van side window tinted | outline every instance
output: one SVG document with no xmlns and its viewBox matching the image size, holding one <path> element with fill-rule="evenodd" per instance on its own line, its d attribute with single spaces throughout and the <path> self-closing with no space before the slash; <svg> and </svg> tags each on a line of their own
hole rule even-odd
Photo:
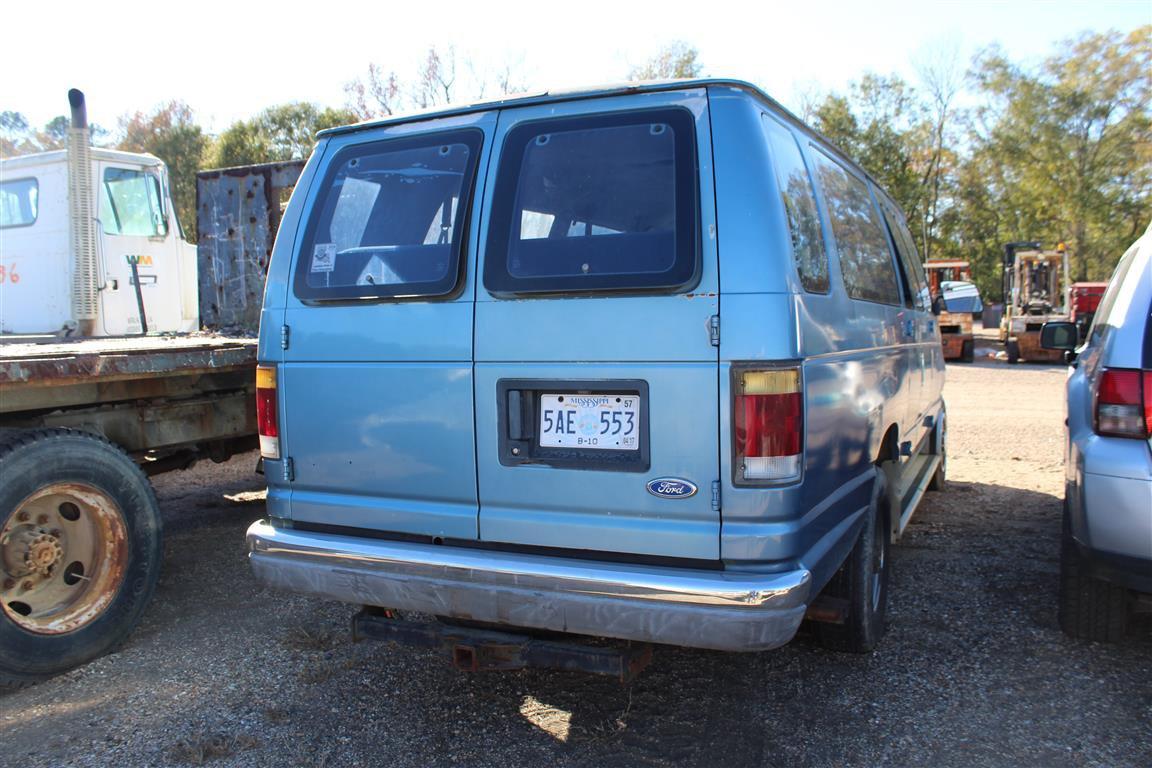
<svg viewBox="0 0 1152 768">
<path fill-rule="evenodd" d="M 696 282 L 698 271 L 698 194 L 695 127 L 691 113 L 681 108 L 575 117 L 526 123 L 509 131 L 502 150 L 495 186 L 485 259 L 484 284 L 493 293 L 556 292 L 681 289 Z"/>
<path fill-rule="evenodd" d="M 882 205 L 882 210 L 898 256 L 906 289 L 905 302 L 907 306 L 927 311 L 931 309 L 931 298 L 923 268 L 911 235 L 902 217 L 886 205 Z"/>
<path fill-rule="evenodd" d="M 317 299 L 434 296 L 452 293 L 458 281 L 464 216 L 468 210 L 482 138 L 480 131 L 467 130 L 409 138 L 390 139 L 349 147 L 339 152 L 329 165 L 306 228 L 296 267 L 294 286 L 297 297 Z"/>
<path fill-rule="evenodd" d="M 26 226 L 34 224 L 38 216 L 38 181 L 34 178 L 22 178 L 0 182 L 0 228 Z"/>
<path fill-rule="evenodd" d="M 818 150 L 813 155 L 816 160 L 817 173 L 828 211 L 838 252 L 842 275 L 848 295 L 856 299 L 895 305 L 901 304 L 900 292 L 892 256 L 879 214 L 866 183 Z"/>
<path fill-rule="evenodd" d="M 775 175 L 787 217 L 797 272 L 805 291 L 825 294 L 829 289 L 828 262 L 811 179 L 795 138 L 788 129 L 767 115 L 763 115 L 762 120 L 770 146 Z"/>
</svg>

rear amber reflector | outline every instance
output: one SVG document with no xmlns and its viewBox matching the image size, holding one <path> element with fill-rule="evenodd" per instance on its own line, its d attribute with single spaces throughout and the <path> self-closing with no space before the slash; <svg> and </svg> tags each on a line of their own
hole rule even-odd
<svg viewBox="0 0 1152 768">
<path fill-rule="evenodd" d="M 256 397 L 258 430 L 261 454 L 265 459 L 280 459 L 280 451 L 278 433 L 278 417 L 276 381 L 276 370 L 274 366 L 257 366 L 256 381 L 257 386 Z"/>
</svg>

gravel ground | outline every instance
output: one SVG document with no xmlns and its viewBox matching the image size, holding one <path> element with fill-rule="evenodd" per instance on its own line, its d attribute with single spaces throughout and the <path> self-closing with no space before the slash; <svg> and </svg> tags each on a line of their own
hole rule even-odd
<svg viewBox="0 0 1152 768">
<path fill-rule="evenodd" d="M 242 532 L 264 509 L 254 455 L 157 478 L 157 489 L 168 520 L 163 580 L 142 625 L 120 651 L 42 685 L 0 697 L 0 764 L 16 766 L 148 766 L 210 763 L 215 766 L 712 766 L 1146 766 L 1152 763 L 1152 629 L 1142 621 L 1128 642 L 1111 646 L 1070 641 L 1057 628 L 1055 606 L 1062 483 L 1062 367 L 1012 366 L 988 361 L 949 366 L 950 484 L 945 494 L 929 494 L 894 553 L 889 634 L 875 654 L 864 657 L 826 652 L 802 636 L 785 648 L 751 656 L 659 647 L 651 666 L 628 688 L 606 679 L 547 672 L 464 675 L 426 651 L 351 643 L 346 629 L 354 607 L 260 590 L 247 569 Z"/>
</svg>

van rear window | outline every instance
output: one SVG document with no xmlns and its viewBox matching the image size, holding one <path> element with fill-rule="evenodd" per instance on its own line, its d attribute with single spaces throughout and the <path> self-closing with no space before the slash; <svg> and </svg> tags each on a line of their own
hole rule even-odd
<svg viewBox="0 0 1152 768">
<path fill-rule="evenodd" d="M 691 113 L 680 108 L 577 117 L 526 123 L 510 131 L 504 144 L 495 187 L 485 260 L 484 283 L 492 293 L 572 292 L 686 289 L 698 279 L 698 194 L 695 128 Z"/>
<path fill-rule="evenodd" d="M 465 219 L 468 210 L 482 138 L 480 131 L 466 130 L 355 145 L 339 152 L 330 164 L 305 233 L 295 272 L 295 290 L 297 297 L 319 299 L 439 296 L 451 293 L 457 285 Z"/>
</svg>

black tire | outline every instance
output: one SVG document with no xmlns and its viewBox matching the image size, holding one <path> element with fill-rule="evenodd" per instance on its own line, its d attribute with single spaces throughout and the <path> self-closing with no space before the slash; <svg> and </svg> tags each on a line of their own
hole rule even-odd
<svg viewBox="0 0 1152 768">
<path fill-rule="evenodd" d="M 141 618 L 157 583 L 162 557 L 162 530 L 158 505 L 151 485 L 135 463 L 119 448 L 100 436 L 66 429 L 11 432 L 0 439 L 0 526 L 18 519 L 18 511 L 35 494 L 64 483 L 74 483 L 98 493 L 113 505 L 111 514 L 125 534 L 114 565 L 109 568 L 99 607 L 92 617 L 78 617 L 74 626 L 33 629 L 16 622 L 25 606 L 13 601 L 0 606 L 0 690 L 20 688 L 82 664 L 112 650 L 130 634 Z M 60 504 L 61 516 L 74 514 L 75 505 Z M 0 563 L 7 580 L 9 564 Z"/>
<path fill-rule="evenodd" d="M 939 455 L 941 459 L 927 486 L 928 491 L 944 491 L 946 487 L 947 473 L 947 428 L 946 413 L 942 410 L 938 418 L 938 422 L 933 435 L 933 455 Z"/>
<path fill-rule="evenodd" d="M 972 363 L 974 360 L 974 340 L 965 340 L 962 345 L 962 352 L 960 357 L 960 361 L 966 363 Z"/>
<path fill-rule="evenodd" d="M 1059 604 L 1059 622 L 1063 631 L 1072 638 L 1104 642 L 1118 642 L 1126 636 L 1130 609 L 1130 592 L 1125 588 L 1094 577 L 1085 572 L 1083 560 L 1070 533 L 1066 529 L 1062 538 Z"/>
<path fill-rule="evenodd" d="M 1019 346 L 1017 341 L 1009 340 L 1006 345 L 1007 362 L 1010 364 L 1017 364 L 1020 359 Z"/>
<path fill-rule="evenodd" d="M 890 568 L 889 545 L 890 539 L 891 501 L 885 474 L 878 466 L 871 501 L 864 526 L 851 553 L 823 591 L 830 597 L 848 600 L 848 610 L 844 624 L 824 623 L 819 624 L 819 640 L 824 647 L 831 650 L 855 653 L 869 653 L 877 646 L 886 629 L 886 614 Z"/>
</svg>

